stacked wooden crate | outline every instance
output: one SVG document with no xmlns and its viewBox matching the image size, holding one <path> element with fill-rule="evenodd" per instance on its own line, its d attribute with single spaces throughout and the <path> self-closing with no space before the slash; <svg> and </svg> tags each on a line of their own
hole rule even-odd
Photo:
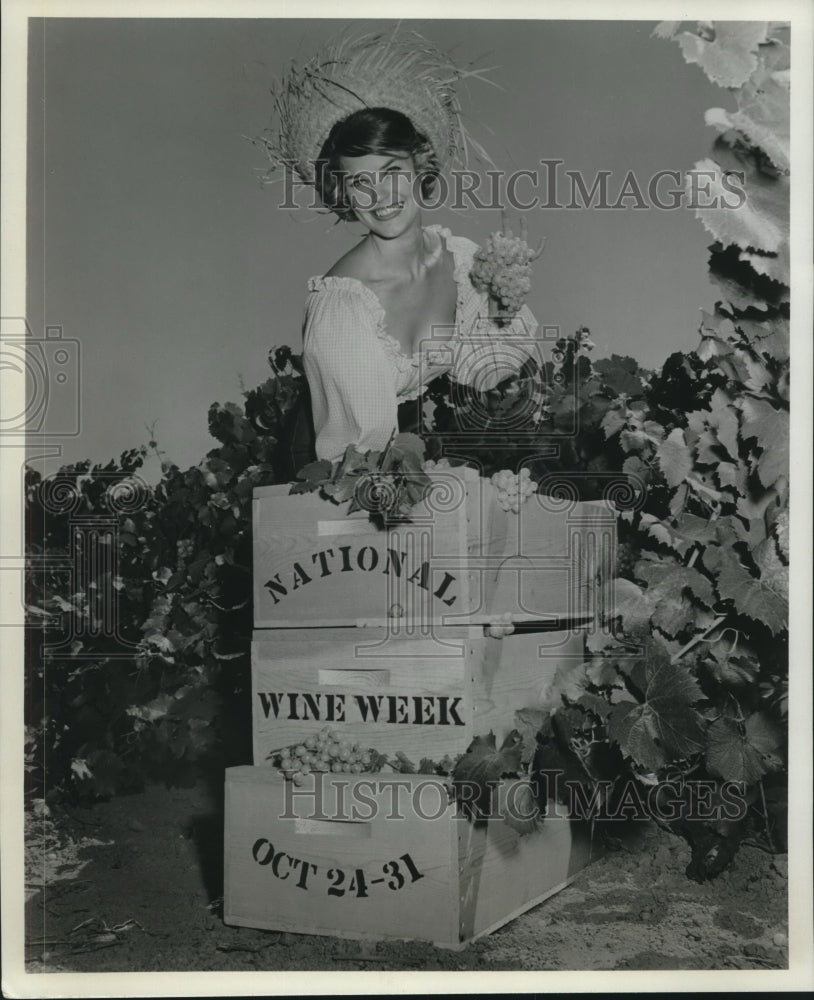
<svg viewBox="0 0 814 1000">
<path fill-rule="evenodd" d="M 558 667 L 583 661 L 585 629 L 596 617 L 596 576 L 611 548 L 612 520 L 602 504 L 560 504 L 535 495 L 515 514 L 501 509 L 492 485 L 471 469 L 434 471 L 432 490 L 408 522 L 382 530 L 362 511 L 352 514 L 314 494 L 290 496 L 287 485 L 256 490 L 254 502 L 253 766 L 229 769 L 226 780 L 225 918 L 228 923 L 350 937 L 420 939 L 455 948 L 491 930 L 562 887 L 589 859 L 586 830 L 554 809 L 532 833 L 521 836 L 500 817 L 473 824 L 450 802 L 443 777 L 422 774 L 311 774 L 301 787 L 288 783 L 270 761 L 279 748 L 309 739 L 329 724 L 337 733 L 391 757 L 400 752 L 415 760 L 463 754 L 474 737 L 494 732 L 498 745 L 512 729 L 517 708 L 539 706 Z M 488 623 L 509 612 L 517 631 L 501 639 L 489 635 Z M 503 781 L 499 795 L 511 798 L 518 782 Z"/>
</svg>

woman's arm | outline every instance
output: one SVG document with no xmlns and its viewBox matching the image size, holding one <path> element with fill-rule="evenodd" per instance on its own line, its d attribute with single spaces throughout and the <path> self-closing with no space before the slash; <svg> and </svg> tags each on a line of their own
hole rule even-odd
<svg viewBox="0 0 814 1000">
<path fill-rule="evenodd" d="M 303 344 L 303 364 L 311 393 L 317 458 L 333 461 L 341 458 L 349 444 L 353 444 L 361 451 L 384 448 L 397 424 L 397 402 L 394 373 L 376 331 L 375 320 L 357 292 L 353 288 L 333 287 L 311 292 L 307 303 Z"/>
</svg>

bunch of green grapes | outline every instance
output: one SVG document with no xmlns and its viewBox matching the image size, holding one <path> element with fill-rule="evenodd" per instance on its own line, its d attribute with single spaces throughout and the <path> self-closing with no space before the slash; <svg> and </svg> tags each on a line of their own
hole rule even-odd
<svg viewBox="0 0 814 1000">
<path fill-rule="evenodd" d="M 303 784 L 307 774 L 314 772 L 325 772 L 358 774 L 370 770 L 373 759 L 372 752 L 357 742 L 352 742 L 337 734 L 329 727 L 325 727 L 315 736 L 308 737 L 301 742 L 276 752 L 272 757 L 272 762 L 282 770 L 286 777 L 290 779 L 297 785 Z"/>
<path fill-rule="evenodd" d="M 492 475 L 491 480 L 496 489 L 498 502 L 504 511 L 519 512 L 520 505 L 526 502 L 531 494 L 536 493 L 537 483 L 531 479 L 529 469 L 524 467 L 518 475 L 508 469 L 497 472 Z"/>
<path fill-rule="evenodd" d="M 479 291 L 486 292 L 495 302 L 504 318 L 517 315 L 531 288 L 531 263 L 539 254 L 539 250 L 533 250 L 523 237 L 516 237 L 508 230 L 504 232 L 495 232 L 488 237 L 483 247 L 478 250 L 474 257 L 470 277 L 475 288 Z"/>
</svg>

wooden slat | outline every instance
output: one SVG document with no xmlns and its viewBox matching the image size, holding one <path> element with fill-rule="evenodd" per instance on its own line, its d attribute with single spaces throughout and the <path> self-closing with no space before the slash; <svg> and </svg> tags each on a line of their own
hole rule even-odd
<svg viewBox="0 0 814 1000">
<path fill-rule="evenodd" d="M 401 750 L 417 763 L 426 756 L 436 760 L 464 752 L 473 738 L 493 731 L 499 744 L 514 727 L 517 708 L 542 706 L 544 693 L 559 667 L 577 666 L 584 661 L 584 631 L 522 633 L 499 639 L 484 636 L 482 628 L 439 628 L 431 638 L 390 637 L 386 630 L 316 629 L 255 631 L 252 649 L 252 699 L 254 763 L 264 765 L 273 751 L 312 736 L 328 725 L 350 738 L 391 756 Z"/>
<path fill-rule="evenodd" d="M 521 835 L 497 817 L 476 826 L 462 819 L 456 820 L 459 840 L 460 896 L 459 934 L 461 941 L 468 941 L 489 933 L 563 888 L 590 860 L 590 845 L 584 825 L 568 819 L 563 808 L 550 803 L 551 813 L 536 831 Z M 507 780 L 500 785 L 501 804 L 505 802 L 506 793 L 516 782 Z"/>
<path fill-rule="evenodd" d="M 466 551 L 464 510 L 457 509 L 383 531 L 363 519 L 352 520 L 353 532 L 344 532 L 345 522 L 324 519 L 322 511 L 313 512 L 313 497 L 301 506 L 302 496 L 255 502 L 254 601 L 256 627 L 288 627 L 350 625 L 365 622 L 385 624 L 392 619 L 441 622 L 441 616 L 452 607 L 469 607 L 465 558 L 457 555 Z"/>
<path fill-rule="evenodd" d="M 400 775 L 381 779 L 346 776 L 324 779 L 322 799 L 300 794 L 292 799 L 282 779 L 267 768 L 241 767 L 226 771 L 226 799 L 224 919 L 228 924 L 368 940 L 419 940 L 454 949 L 492 930 L 559 890 L 591 859 L 586 826 L 569 820 L 557 806 L 537 831 L 521 837 L 500 818 L 474 825 L 445 800 L 446 792 L 439 780 L 417 775 Z M 349 888 L 357 869 L 363 870 L 367 896 Z M 501 806 L 516 781 L 503 781 L 498 788 Z M 413 879 L 403 856 L 407 854 L 421 878 Z M 434 787 L 434 797 L 418 799 L 419 790 Z M 330 887 L 343 891 L 340 895 L 328 893 Z M 400 818 L 393 818 L 393 802 Z"/>
<path fill-rule="evenodd" d="M 252 698 L 254 762 L 264 765 L 271 751 L 316 734 L 326 725 L 387 755 L 402 751 L 419 762 L 424 755 L 439 760 L 446 754 L 463 753 L 471 739 L 473 662 L 484 652 L 481 629 L 448 629 L 441 638 L 394 638 L 383 630 L 305 629 L 255 633 L 252 651 Z"/>
<path fill-rule="evenodd" d="M 613 516 L 604 505 L 580 503 L 558 512 L 546 498 L 532 496 L 516 514 L 503 511 L 496 502 L 496 489 L 472 470 L 440 470 L 431 474 L 436 489 L 428 501 L 415 509 L 411 523 L 398 525 L 384 532 L 361 511 L 346 515 L 347 504 L 337 506 L 315 494 L 288 496 L 288 486 L 257 489 L 254 501 L 254 594 L 255 624 L 258 628 L 348 625 L 383 626 L 394 620 L 454 624 L 483 622 L 505 612 L 527 617 L 557 616 L 572 619 L 595 613 L 595 574 L 600 540 L 612 532 Z M 447 579 L 446 573 L 455 577 L 439 597 L 433 596 Z M 397 553 L 408 552 L 405 560 L 388 556 L 388 547 Z M 426 559 L 430 564 L 426 576 L 420 569 Z"/>
<path fill-rule="evenodd" d="M 284 819 L 284 781 L 264 768 L 228 769 L 226 776 L 226 826 L 224 918 L 225 923 L 287 931 L 381 939 L 413 939 L 456 944 L 457 907 L 454 893 L 457 874 L 457 847 L 448 809 L 439 820 L 420 818 L 409 805 L 415 778 L 398 776 L 384 791 L 366 792 L 378 811 L 369 823 L 371 832 L 369 837 L 303 832 L 296 818 Z M 393 786 L 400 788 L 403 820 L 389 818 Z M 364 871 L 368 894 L 363 897 L 349 887 L 357 869 Z M 258 841 L 257 858 L 280 857 L 275 876 L 274 862 L 261 866 L 251 852 Z M 408 865 L 400 857 L 407 853 L 421 877 L 413 881 Z M 298 884 L 305 863 L 309 866 L 304 888 Z"/>
<path fill-rule="evenodd" d="M 514 634 L 500 639 L 482 638 L 482 654 L 473 657 L 469 665 L 471 670 L 470 679 L 472 690 L 472 735 L 482 735 L 492 731 L 495 735 L 498 746 L 515 726 L 515 711 L 521 707 L 542 708 L 544 703 L 544 695 L 559 667 L 577 666 L 585 661 L 584 632 L 573 632 Z"/>
</svg>

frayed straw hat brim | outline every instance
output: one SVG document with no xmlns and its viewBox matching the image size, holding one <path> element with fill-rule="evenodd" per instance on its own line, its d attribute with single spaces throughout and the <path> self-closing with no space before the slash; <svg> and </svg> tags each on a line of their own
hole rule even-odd
<svg viewBox="0 0 814 1000">
<path fill-rule="evenodd" d="M 372 33 L 354 37 L 347 35 L 326 46 L 305 63 L 292 66 L 284 80 L 272 90 L 274 101 L 274 123 L 260 139 L 274 167 L 290 164 L 307 184 L 315 183 L 315 163 L 333 126 L 354 112 L 366 108 L 388 108 L 405 114 L 430 143 L 443 168 L 457 162 L 465 166 L 471 151 L 488 161 L 487 153 L 474 141 L 465 128 L 456 90 L 458 83 L 471 76 L 484 80 L 485 70 L 461 69 L 417 32 L 397 30 L 390 34 Z"/>
</svg>

